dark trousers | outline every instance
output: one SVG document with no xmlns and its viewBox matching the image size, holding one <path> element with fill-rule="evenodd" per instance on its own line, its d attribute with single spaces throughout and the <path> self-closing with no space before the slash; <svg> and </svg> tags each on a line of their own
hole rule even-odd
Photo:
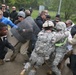
<svg viewBox="0 0 76 75">
<path fill-rule="evenodd" d="M 27 51 L 29 52 L 27 53 L 30 58 L 30 56 L 31 54 L 35 46 L 35 45 L 37 38 L 35 35 L 33 35 L 31 41 L 30 39 L 29 47 Z"/>
<path fill-rule="evenodd" d="M 7 48 L 3 49 L 5 50 L 0 50 L 0 59 L 4 60 L 2 59 L 4 59 L 7 52 Z"/>
<path fill-rule="evenodd" d="M 74 55 L 72 54 L 70 58 L 70 66 L 73 73 L 73 75 L 76 75 L 76 55 Z"/>
</svg>

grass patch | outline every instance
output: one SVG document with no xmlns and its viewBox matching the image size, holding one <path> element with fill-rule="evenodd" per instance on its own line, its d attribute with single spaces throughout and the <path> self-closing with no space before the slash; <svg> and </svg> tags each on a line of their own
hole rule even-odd
<svg viewBox="0 0 76 75">
<path fill-rule="evenodd" d="M 38 16 L 39 12 L 38 10 L 33 10 L 32 15 L 31 15 L 34 19 Z"/>
</svg>

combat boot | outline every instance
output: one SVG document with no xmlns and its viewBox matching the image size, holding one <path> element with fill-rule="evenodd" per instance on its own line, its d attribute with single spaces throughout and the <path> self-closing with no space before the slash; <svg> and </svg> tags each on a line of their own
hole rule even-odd
<svg viewBox="0 0 76 75">
<path fill-rule="evenodd" d="M 47 75 L 52 75 L 52 71 L 51 70 L 47 72 Z"/>
<path fill-rule="evenodd" d="M 21 75 L 25 75 L 25 71 L 26 73 L 25 69 L 23 69 L 20 74 Z"/>
</svg>

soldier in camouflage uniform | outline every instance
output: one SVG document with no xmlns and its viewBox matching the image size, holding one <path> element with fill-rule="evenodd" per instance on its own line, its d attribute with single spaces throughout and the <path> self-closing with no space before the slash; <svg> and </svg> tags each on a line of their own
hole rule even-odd
<svg viewBox="0 0 76 75">
<path fill-rule="evenodd" d="M 57 75 L 61 75 L 61 71 L 59 70 L 57 66 L 58 66 L 59 62 L 60 63 L 64 56 L 67 51 L 66 46 L 67 39 L 66 41 L 66 38 L 68 37 L 62 37 L 64 38 L 60 40 L 56 43 L 55 44 L 56 48 L 54 49 L 56 49 L 56 53 L 55 58 L 52 64 L 52 68 L 51 68 L 53 72 Z M 56 25 L 56 29 L 58 30 L 57 34 L 61 34 L 65 33 L 66 29 L 66 26 L 64 22 L 58 22 Z M 69 36 L 69 31 L 68 34 Z M 60 35 L 60 37 L 61 37 L 61 36 Z"/>
<path fill-rule="evenodd" d="M 24 72 L 28 70 L 28 68 L 30 68 L 32 64 L 34 67 L 32 70 L 31 69 L 28 75 L 35 75 L 36 73 L 36 69 L 40 66 L 47 60 L 49 59 L 51 54 L 54 52 L 55 52 L 55 42 L 53 41 L 57 41 L 56 42 L 65 36 L 67 36 L 67 34 L 60 34 L 60 35 L 55 33 L 55 32 L 52 31 L 52 30 L 54 26 L 54 24 L 50 21 L 46 21 L 43 25 L 43 30 L 38 34 L 38 38 L 36 42 L 35 47 L 33 51 L 29 60 L 30 61 L 25 64 L 24 69 L 21 73 L 20 75 L 24 75 Z"/>
</svg>

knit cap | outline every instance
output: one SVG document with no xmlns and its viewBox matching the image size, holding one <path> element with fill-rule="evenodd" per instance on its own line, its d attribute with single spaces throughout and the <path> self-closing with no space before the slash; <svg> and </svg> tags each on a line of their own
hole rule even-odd
<svg viewBox="0 0 76 75">
<path fill-rule="evenodd" d="M 24 18 L 25 18 L 25 12 L 21 11 L 19 13 L 18 11 L 18 16 L 20 16 Z"/>
</svg>

